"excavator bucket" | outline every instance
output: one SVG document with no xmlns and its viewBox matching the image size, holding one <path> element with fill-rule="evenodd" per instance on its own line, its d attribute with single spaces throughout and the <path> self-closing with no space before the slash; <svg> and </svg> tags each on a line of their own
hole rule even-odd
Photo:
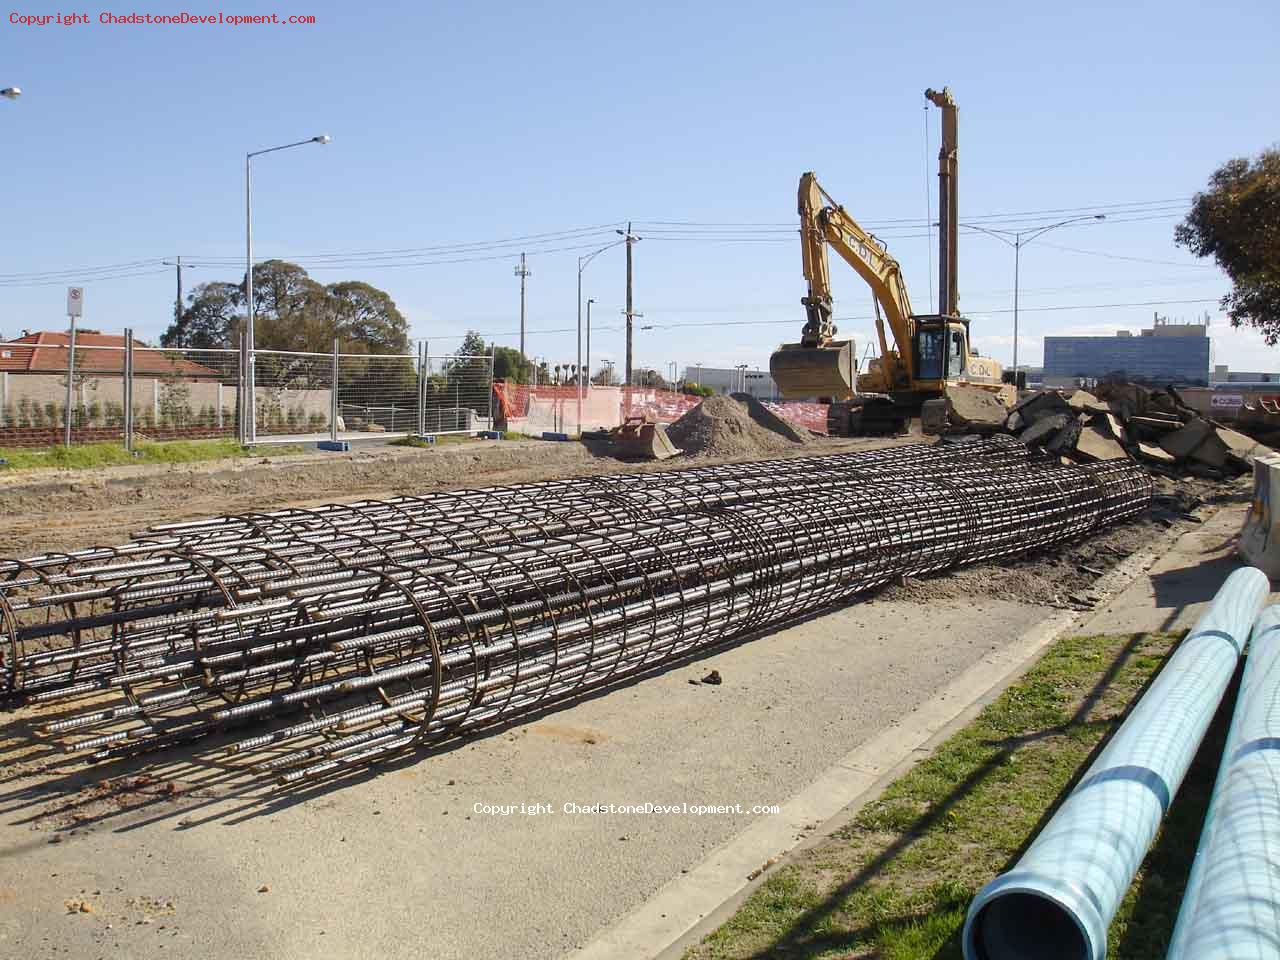
<svg viewBox="0 0 1280 960">
<path fill-rule="evenodd" d="M 659 424 L 641 417 L 628 417 L 621 426 L 614 429 L 610 437 L 614 454 L 622 459 L 663 460 L 680 453 L 667 436 L 665 424 Z"/>
<path fill-rule="evenodd" d="M 846 399 L 854 393 L 856 366 L 854 358 L 854 342 L 850 340 L 832 342 L 824 347 L 810 348 L 797 343 L 784 344 L 770 356 L 770 374 L 783 396 L 792 399 L 823 397 Z"/>
</svg>

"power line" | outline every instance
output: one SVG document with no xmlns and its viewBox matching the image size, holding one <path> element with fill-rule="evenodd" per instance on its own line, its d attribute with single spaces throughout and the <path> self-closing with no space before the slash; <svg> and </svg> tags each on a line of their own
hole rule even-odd
<svg viewBox="0 0 1280 960">
<path fill-rule="evenodd" d="M 1050 312 L 1179 305 L 1218 304 L 1217 298 L 1193 298 L 1188 299 L 1154 300 L 1120 303 L 1042 306 L 1038 307 L 1020 307 L 1018 312 Z M 796 317 L 781 319 L 696 321 L 645 324 L 655 329 L 683 329 L 687 328 L 791 325 L 799 323 Z M 544 335 L 576 332 L 576 327 L 526 330 L 526 334 Z M 875 315 L 833 317 L 839 323 L 875 321 Z M 971 314 L 1012 314 L 1012 308 L 972 309 Z M 518 336 L 519 331 L 484 332 L 480 335 L 491 338 Z M 595 329 L 615 331 L 623 330 L 625 326 L 618 324 L 597 325 Z"/>
<path fill-rule="evenodd" d="M 438 244 L 428 246 L 280 256 L 317 270 L 362 267 L 416 267 L 515 258 L 520 251 L 515 246 L 533 247 L 540 254 L 585 249 L 587 241 L 613 230 L 620 221 L 609 223 L 495 239 Z M 729 243 L 789 243 L 797 228 L 792 222 L 716 222 L 685 220 L 636 220 L 637 229 L 643 228 L 656 239 L 686 242 Z M 1131 223 L 1172 218 L 1182 214 L 1171 205 L 1185 204 L 1191 198 L 1175 198 L 1165 200 L 1129 201 L 998 214 L 976 214 L 965 219 L 997 229 L 1026 225 L 1043 219 L 1082 212 L 1107 212 L 1107 223 Z M 144 275 L 127 271 L 160 264 L 159 258 L 98 266 L 0 275 L 0 286 L 48 285 L 79 279 L 94 281 Z M 928 219 L 904 218 L 865 221 L 866 227 L 884 238 L 899 241 L 932 236 Z M 215 256 L 185 256 L 187 262 L 212 267 L 239 267 L 239 258 Z M 1068 251 L 1129 260 L 1180 266 L 1192 265 L 1059 247 Z"/>
<path fill-rule="evenodd" d="M 1090 250 L 1061 245 L 1047 241 L 1041 240 L 1038 245 L 1063 251 L 1115 260 L 1184 267 L 1193 267 L 1203 269 L 1217 269 L 1216 264 L 1188 263 L 1130 256 Z"/>
</svg>

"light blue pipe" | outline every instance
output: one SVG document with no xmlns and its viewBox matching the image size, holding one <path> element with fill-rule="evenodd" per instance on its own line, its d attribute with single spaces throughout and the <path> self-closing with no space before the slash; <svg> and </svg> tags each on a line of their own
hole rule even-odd
<svg viewBox="0 0 1280 960">
<path fill-rule="evenodd" d="M 1229 683 L 1252 624 L 1267 596 L 1270 581 L 1258 569 L 1247 568 L 1232 572 L 1190 635 L 1180 644 L 1143 697 L 1012 871 L 998 877 L 980 891 L 968 910 L 963 935 L 965 960 L 1105 960 L 1107 929 L 1176 792 Z"/>
<path fill-rule="evenodd" d="M 1270 606 L 1260 614 L 1254 626 L 1235 710 L 1201 838 L 1167 957 L 1171 960 L 1269 960 L 1280 957 L 1280 606 Z"/>
</svg>

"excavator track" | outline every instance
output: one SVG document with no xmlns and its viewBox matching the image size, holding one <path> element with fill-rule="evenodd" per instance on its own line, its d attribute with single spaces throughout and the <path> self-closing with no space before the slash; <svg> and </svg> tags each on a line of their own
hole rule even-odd
<svg viewBox="0 0 1280 960">
<path fill-rule="evenodd" d="M 911 417 L 909 409 L 897 404 L 886 394 L 862 394 L 850 400 L 833 402 L 828 409 L 828 435 L 838 437 L 880 436 L 895 435 L 905 432 L 909 425 Z"/>
</svg>

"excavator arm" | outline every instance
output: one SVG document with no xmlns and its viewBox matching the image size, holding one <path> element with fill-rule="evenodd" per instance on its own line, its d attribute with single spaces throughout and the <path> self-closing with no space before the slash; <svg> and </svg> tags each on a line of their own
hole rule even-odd
<svg viewBox="0 0 1280 960">
<path fill-rule="evenodd" d="M 802 301 L 807 315 L 799 344 L 785 344 L 770 357 L 770 372 L 784 396 L 828 396 L 837 399 L 852 395 L 855 374 L 851 341 L 837 341 L 830 281 L 829 246 L 870 285 L 877 307 L 877 328 L 881 349 L 881 367 L 888 384 L 904 383 L 910 378 L 912 318 L 910 303 L 899 264 L 872 235 L 865 231 L 819 184 L 814 173 L 807 172 L 801 176 L 798 193 L 803 269 L 808 289 Z M 887 320 L 896 350 L 891 349 L 883 326 Z"/>
<path fill-rule="evenodd" d="M 832 302 L 826 246 L 830 246 L 870 287 L 884 318 L 877 316 L 877 329 L 882 355 L 886 363 L 900 365 L 902 369 L 887 369 L 891 383 L 910 376 L 912 321 L 912 309 L 900 265 L 886 250 L 883 244 L 861 227 L 819 184 L 814 173 L 808 172 L 801 176 L 799 198 L 804 268 L 810 294 L 803 300 L 808 316 L 805 331 L 824 315 L 830 321 Z M 896 360 L 888 344 L 884 328 L 886 320 L 897 349 Z"/>
</svg>

